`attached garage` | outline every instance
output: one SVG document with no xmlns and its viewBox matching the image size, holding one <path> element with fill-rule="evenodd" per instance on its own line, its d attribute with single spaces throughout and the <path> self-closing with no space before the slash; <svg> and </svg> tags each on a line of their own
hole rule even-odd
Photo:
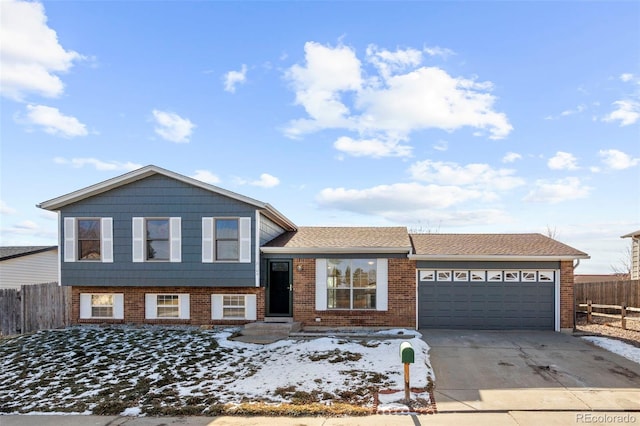
<svg viewBox="0 0 640 426">
<path fill-rule="evenodd" d="M 588 258 L 586 254 L 540 234 L 410 234 L 415 252 L 409 257 L 416 261 L 416 322 L 419 328 L 506 330 L 557 330 L 573 328 L 573 269 L 581 259 Z"/>
<path fill-rule="evenodd" d="M 423 269 L 418 271 L 418 328 L 486 329 L 554 330 L 556 322 L 556 293 L 555 270 L 511 270 Z"/>
</svg>

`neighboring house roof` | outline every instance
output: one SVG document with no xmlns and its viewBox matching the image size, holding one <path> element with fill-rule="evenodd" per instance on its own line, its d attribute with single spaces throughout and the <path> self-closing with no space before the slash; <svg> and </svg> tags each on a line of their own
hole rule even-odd
<svg viewBox="0 0 640 426">
<path fill-rule="evenodd" d="M 591 283 L 610 282 L 614 282 L 622 280 L 629 280 L 629 274 L 575 274 L 574 277 L 574 283 Z"/>
<path fill-rule="evenodd" d="M 458 259 L 473 260 L 523 260 L 527 259 L 538 260 L 551 260 L 586 259 L 590 257 L 585 253 L 541 234 L 410 234 L 414 249 L 414 254 L 409 256 L 410 258 L 426 260 L 454 260 Z"/>
<path fill-rule="evenodd" d="M 157 174 L 165 176 L 206 190 L 221 195 L 246 203 L 262 210 L 265 215 L 287 229 L 292 230 L 297 229 L 296 225 L 269 204 L 203 182 L 153 165 L 149 165 L 116 177 L 67 194 L 38 204 L 37 207 L 48 210 L 56 211 L 63 207 L 105 192 Z"/>
<path fill-rule="evenodd" d="M 412 248 L 406 227 L 299 227 L 297 231 L 283 234 L 262 246 L 261 251 L 265 253 L 398 253 L 410 253 Z"/>
<path fill-rule="evenodd" d="M 57 249 L 57 246 L 6 246 L 4 247 L 0 247 L 0 261 L 2 261 L 19 257 L 35 254 L 43 252 Z"/>
<path fill-rule="evenodd" d="M 629 237 L 633 238 L 640 237 L 640 230 L 637 230 L 637 231 L 621 236 L 621 238 L 629 238 Z"/>
</svg>

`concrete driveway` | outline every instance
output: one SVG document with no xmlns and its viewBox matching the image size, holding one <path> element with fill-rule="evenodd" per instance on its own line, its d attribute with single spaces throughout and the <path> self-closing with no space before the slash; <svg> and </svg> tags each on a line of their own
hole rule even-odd
<svg viewBox="0 0 640 426">
<path fill-rule="evenodd" d="M 530 332 L 524 331 L 510 332 L 488 331 L 432 330 L 419 330 L 430 347 L 430 358 L 435 374 L 435 396 L 438 412 L 538 410 L 570 411 L 613 410 L 640 410 L 640 365 L 589 343 L 577 337 L 555 332 Z"/>
</svg>

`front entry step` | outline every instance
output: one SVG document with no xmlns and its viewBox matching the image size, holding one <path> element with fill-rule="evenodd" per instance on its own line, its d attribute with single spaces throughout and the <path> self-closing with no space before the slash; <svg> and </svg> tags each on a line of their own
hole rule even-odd
<svg viewBox="0 0 640 426">
<path fill-rule="evenodd" d="M 277 323 L 273 322 L 253 322 L 245 325 L 241 331 L 239 336 L 234 338 L 234 340 L 247 343 L 266 344 L 272 343 L 279 340 L 288 338 L 291 332 L 297 332 L 301 330 L 301 322 L 281 322 Z"/>
</svg>

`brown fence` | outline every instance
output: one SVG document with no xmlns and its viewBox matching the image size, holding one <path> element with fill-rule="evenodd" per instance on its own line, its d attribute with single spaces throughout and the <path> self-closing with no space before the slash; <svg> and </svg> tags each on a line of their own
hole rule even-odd
<svg viewBox="0 0 640 426">
<path fill-rule="evenodd" d="M 594 283 L 576 283 L 574 286 L 575 304 L 586 303 L 590 300 L 594 303 L 598 304 L 619 305 L 624 305 L 634 307 L 640 307 L 640 280 L 627 280 L 623 281 L 598 282 Z"/>
<path fill-rule="evenodd" d="M 46 329 L 60 328 L 69 324 L 71 308 L 71 287 L 62 287 L 55 283 L 47 283 L 45 284 L 23 285 L 19 291 L 14 289 L 0 289 L 0 335 L 9 335 L 29 332 Z"/>
</svg>

